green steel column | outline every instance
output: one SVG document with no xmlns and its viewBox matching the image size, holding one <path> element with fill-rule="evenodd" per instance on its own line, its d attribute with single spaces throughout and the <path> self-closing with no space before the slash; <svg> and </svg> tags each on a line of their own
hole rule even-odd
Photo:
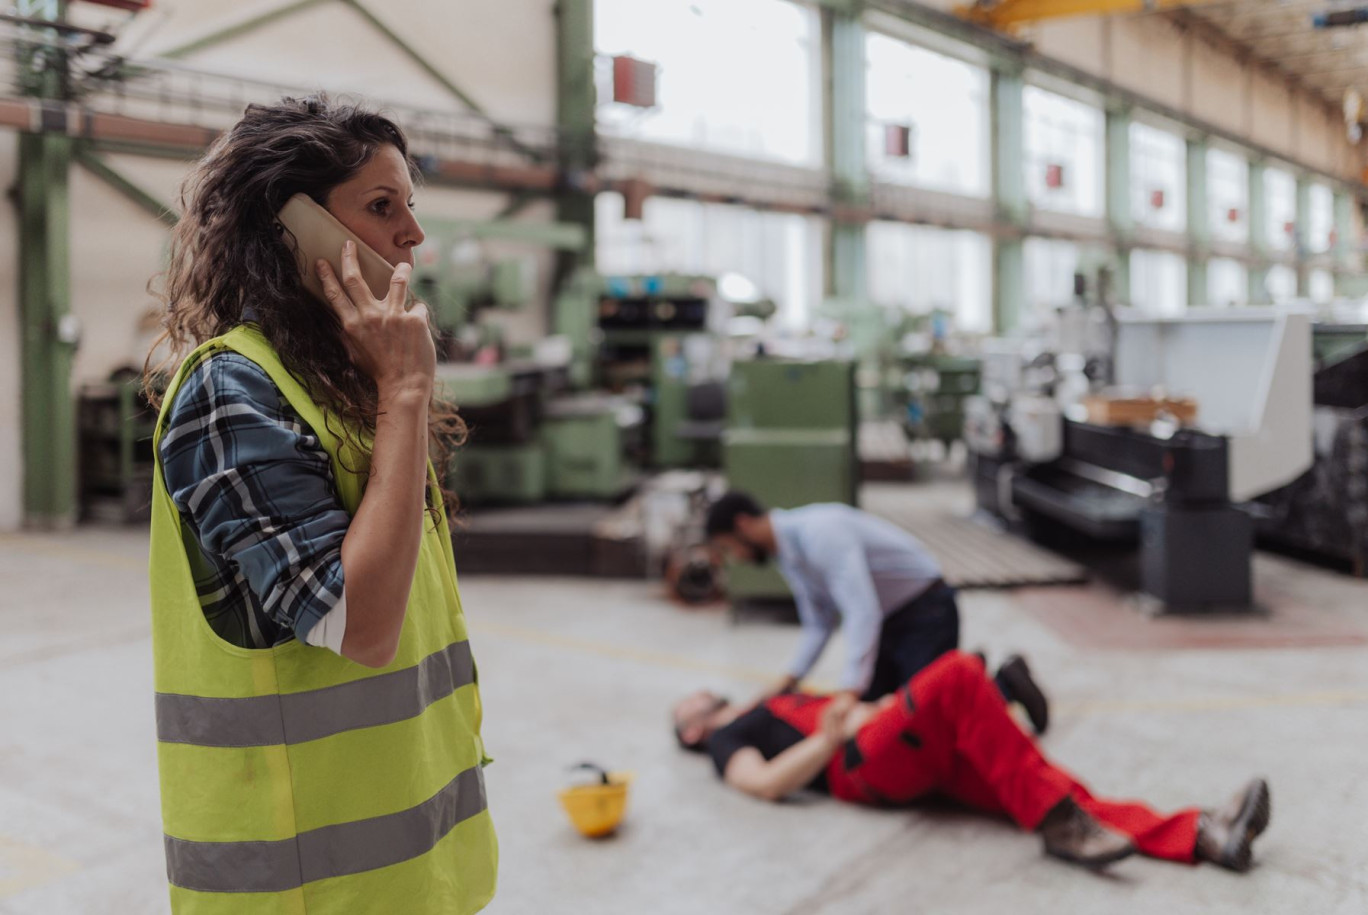
<svg viewBox="0 0 1368 915">
<path fill-rule="evenodd" d="M 24 465 L 24 500 L 26 523 L 41 527 L 63 527 L 75 521 L 77 489 L 75 421 L 70 379 L 75 335 L 70 311 L 68 179 L 72 140 L 62 133 L 24 133 L 18 136 L 19 297 L 22 374 L 22 450 Z M 59 99 L 63 91 L 65 59 L 39 59 L 41 49 L 24 61 L 26 70 L 34 76 L 28 90 L 39 97 Z M 59 20 L 65 15 L 65 2 L 33 2 L 20 5 L 20 14 Z"/>
<path fill-rule="evenodd" d="M 1130 155 L 1130 130 L 1131 116 L 1128 108 L 1113 106 L 1106 111 L 1105 124 L 1106 157 L 1105 162 L 1105 197 L 1106 219 L 1114 248 L 1117 268 L 1114 285 L 1118 299 L 1123 302 L 1131 301 L 1130 254 L 1132 243 L 1134 223 L 1131 207 Z"/>
<path fill-rule="evenodd" d="M 861 308 L 867 296 L 866 221 L 861 214 L 869 204 L 869 183 L 865 141 L 867 100 L 866 88 L 865 32 L 856 3 L 847 11 L 822 10 L 823 65 L 825 69 L 825 146 L 829 164 L 833 197 L 838 207 L 830 225 L 827 288 L 832 297 L 855 309 Z"/>
<path fill-rule="evenodd" d="M 76 441 L 71 383 L 74 346 L 62 340 L 63 318 L 70 322 L 68 168 L 71 140 L 63 135 L 22 133 L 19 137 L 19 278 L 22 337 L 24 498 L 27 523 L 40 527 L 62 527 L 74 522 L 76 512 Z"/>
<path fill-rule="evenodd" d="M 1267 206 L 1264 180 L 1265 166 L 1262 161 L 1250 161 L 1248 172 L 1248 213 L 1249 245 L 1252 261 L 1248 273 L 1249 304 L 1271 304 L 1271 298 L 1266 285 L 1268 271 Z"/>
<path fill-rule="evenodd" d="M 1208 145 L 1205 138 L 1194 138 L 1187 141 L 1187 167 L 1186 171 L 1187 207 L 1187 228 L 1189 247 L 1187 279 L 1188 287 L 1188 306 L 1209 305 L 1208 273 L 1207 269 L 1210 242 L 1209 205 L 1207 193 L 1207 155 Z"/>
<path fill-rule="evenodd" d="M 1296 183 L 1294 248 L 1296 259 L 1296 288 L 1298 297 L 1310 297 L 1310 267 L 1306 259 L 1310 256 L 1309 245 L 1310 234 L 1311 180 L 1307 175 L 1299 175 Z"/>
<path fill-rule="evenodd" d="M 1022 97 L 1024 83 L 1020 69 L 995 68 L 992 72 L 990 88 L 991 162 L 992 188 L 996 218 L 1003 230 L 994 236 L 993 292 L 994 330 L 999 333 L 1009 333 L 1019 325 L 1026 309 L 1026 294 L 1024 270 L 1024 237 L 1029 221 L 1029 205 L 1025 185 L 1024 111 Z"/>
<path fill-rule="evenodd" d="M 595 260 L 595 194 L 582 188 L 598 163 L 596 120 L 596 90 L 594 76 L 594 0 L 557 0 L 555 9 L 557 21 L 557 123 L 560 133 L 560 163 L 567 185 L 560 191 L 557 207 L 559 221 L 583 226 L 588 236 L 588 245 L 580 252 L 561 252 L 558 258 L 557 287 L 578 267 L 593 267 Z"/>
</svg>

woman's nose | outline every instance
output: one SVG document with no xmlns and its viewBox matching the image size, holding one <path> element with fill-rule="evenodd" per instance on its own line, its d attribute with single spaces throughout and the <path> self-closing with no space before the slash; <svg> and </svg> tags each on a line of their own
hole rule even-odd
<svg viewBox="0 0 1368 915">
<path fill-rule="evenodd" d="M 416 217 L 410 212 L 409 217 L 400 231 L 398 242 L 399 246 L 405 248 L 418 247 L 425 239 L 425 234 Z"/>
</svg>

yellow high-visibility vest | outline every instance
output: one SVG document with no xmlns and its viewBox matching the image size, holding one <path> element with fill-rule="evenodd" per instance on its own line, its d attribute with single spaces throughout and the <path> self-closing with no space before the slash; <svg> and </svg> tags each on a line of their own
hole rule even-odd
<svg viewBox="0 0 1368 915">
<path fill-rule="evenodd" d="M 166 854 L 173 912 L 183 915 L 473 914 L 495 895 L 498 846 L 487 806 L 482 767 L 488 761 L 480 735 L 482 709 L 457 586 L 449 527 L 428 515 L 396 657 L 387 668 L 373 669 L 297 640 L 259 651 L 228 644 L 211 629 L 199 602 L 188 557 L 194 539 L 167 491 L 158 458 L 152 509 L 150 569 L 159 765 Z M 154 444 L 159 445 L 176 391 L 201 356 L 215 350 L 235 350 L 264 369 L 328 452 L 342 506 L 354 516 L 363 494 L 369 457 L 342 445 L 313 401 L 256 328 L 246 324 L 200 346 L 182 365 L 166 394 Z"/>
</svg>

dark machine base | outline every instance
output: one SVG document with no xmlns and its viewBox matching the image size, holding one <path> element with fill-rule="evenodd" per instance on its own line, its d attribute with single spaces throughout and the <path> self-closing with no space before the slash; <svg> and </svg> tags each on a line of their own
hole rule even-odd
<svg viewBox="0 0 1368 915">
<path fill-rule="evenodd" d="M 1142 589 L 1165 605 L 1166 609 L 1178 611 L 1250 606 L 1252 594 L 1252 571 L 1253 523 L 1249 515 L 1232 506 L 1208 509 L 1156 508 L 1143 510 L 1140 517 L 1140 565 Z"/>
<path fill-rule="evenodd" d="M 992 456 L 974 455 L 973 479 L 978 508 L 1022 525 L 1028 533 L 1048 522 L 1094 544 L 1135 545 L 1139 550 L 1139 587 L 1168 611 L 1251 608 L 1253 520 L 1227 500 L 1227 447 L 1224 439 L 1187 430 L 1163 440 L 1139 431 L 1065 422 L 1063 456 L 1050 463 L 1029 465 Z"/>
</svg>

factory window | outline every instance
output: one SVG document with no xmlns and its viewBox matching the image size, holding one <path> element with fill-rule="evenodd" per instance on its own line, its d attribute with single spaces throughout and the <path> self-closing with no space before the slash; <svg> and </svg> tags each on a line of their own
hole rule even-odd
<svg viewBox="0 0 1368 915">
<path fill-rule="evenodd" d="M 1031 203 L 1040 208 L 1089 216 L 1101 216 L 1103 212 L 1103 156 L 1104 115 L 1097 108 L 1033 86 L 1026 86 L 1023 92 L 1024 138 L 1027 194 Z"/>
<path fill-rule="evenodd" d="M 955 329 L 971 333 L 986 333 L 992 329 L 991 282 L 991 244 L 987 236 L 975 232 L 875 221 L 866 228 L 868 292 L 871 300 L 878 304 L 919 314 L 941 309 L 954 315 Z"/>
<path fill-rule="evenodd" d="M 866 37 L 867 159 L 873 180 L 921 186 L 949 192 L 982 197 L 989 193 L 988 70 L 873 32 Z"/>
<path fill-rule="evenodd" d="M 819 20 L 816 9 L 784 0 L 595 0 L 595 46 L 597 50 L 598 122 L 605 133 L 734 154 L 812 165 L 820 164 Z M 638 79 L 655 78 L 654 107 L 645 108 L 614 101 L 614 57 L 625 56 L 656 65 Z"/>
<path fill-rule="evenodd" d="M 1330 271 L 1317 269 L 1310 272 L 1308 278 L 1308 290 L 1311 301 L 1317 304 L 1323 304 L 1331 302 L 1335 298 L 1334 279 Z"/>
<path fill-rule="evenodd" d="M 1276 304 L 1287 302 L 1293 300 L 1297 297 L 1297 283 L 1296 272 L 1292 267 L 1282 264 L 1272 266 L 1268 269 L 1265 280 L 1265 287 L 1268 300 Z"/>
<path fill-rule="evenodd" d="M 659 197 L 647 199 L 641 221 L 624 220 L 622 195 L 604 192 L 596 200 L 596 258 L 599 271 L 613 276 L 673 272 L 715 276 L 736 272 L 756 285 L 760 294 L 773 300 L 778 307 L 777 320 L 788 327 L 807 327 L 823 289 L 822 225 L 816 218 L 790 214 L 766 213 L 741 207 Z"/>
<path fill-rule="evenodd" d="M 1308 225 L 1303 236 L 1309 253 L 1324 253 L 1331 249 L 1334 230 L 1334 203 L 1333 192 L 1325 185 L 1317 183 L 1309 187 L 1309 202 Z"/>
<path fill-rule="evenodd" d="M 1040 238 L 1029 238 L 1024 243 L 1024 280 L 1026 292 L 1026 307 L 1030 316 L 1039 319 L 1049 315 L 1054 309 L 1072 302 L 1074 298 L 1074 275 L 1079 270 L 1080 252 L 1078 244 L 1069 241 Z"/>
<path fill-rule="evenodd" d="M 1218 148 L 1209 148 L 1206 157 L 1207 174 L 1208 222 L 1211 239 L 1245 245 L 1249 240 L 1248 201 L 1249 181 L 1247 160 L 1241 156 Z"/>
<path fill-rule="evenodd" d="M 1186 260 L 1180 255 L 1163 251 L 1137 249 L 1132 252 L 1130 258 L 1131 282 L 1131 304 L 1140 311 L 1156 316 L 1169 316 L 1181 314 L 1186 309 Z"/>
<path fill-rule="evenodd" d="M 1138 225 L 1175 232 L 1183 232 L 1186 228 L 1186 143 L 1182 137 L 1140 122 L 1133 122 L 1129 125 L 1131 202 L 1132 216 Z"/>
<path fill-rule="evenodd" d="M 1207 282 L 1208 300 L 1205 304 L 1217 307 L 1232 307 L 1248 304 L 1248 273 L 1244 264 L 1237 260 L 1226 258 L 1211 258 L 1207 265 Z"/>
<path fill-rule="evenodd" d="M 1296 179 L 1289 173 L 1280 169 L 1269 167 L 1264 171 L 1264 188 L 1266 213 L 1265 240 L 1270 250 L 1279 251 L 1292 250 L 1295 242 L 1296 198 L 1297 194 Z"/>
</svg>

